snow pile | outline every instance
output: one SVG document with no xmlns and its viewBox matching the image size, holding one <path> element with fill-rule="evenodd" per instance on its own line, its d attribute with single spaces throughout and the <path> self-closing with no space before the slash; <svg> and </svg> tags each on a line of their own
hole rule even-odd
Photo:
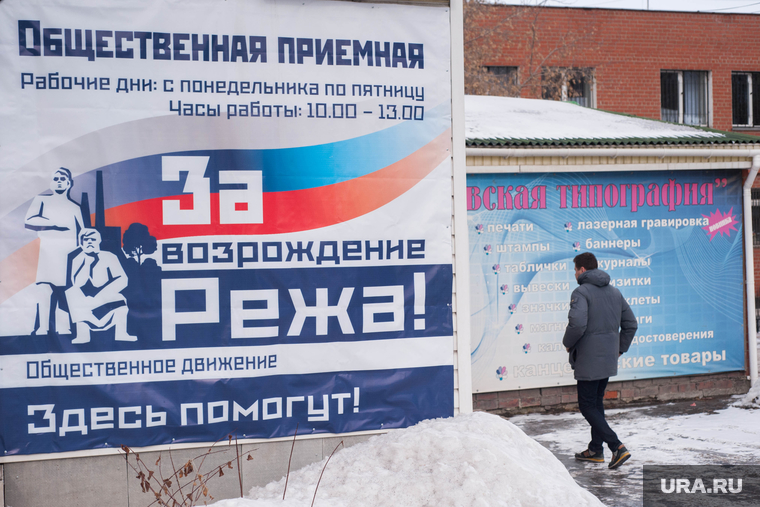
<svg viewBox="0 0 760 507">
<path fill-rule="evenodd" d="M 625 116 L 583 107 L 570 103 L 556 101 L 518 98 L 466 95 L 465 100 L 465 138 L 470 139 L 527 139 L 538 140 L 561 139 L 603 139 L 658 138 L 719 138 L 725 137 L 722 133 L 711 132 L 683 125 L 677 125 L 641 118 Z"/>
<path fill-rule="evenodd" d="M 601 502 L 589 492 L 577 485 L 563 465 L 551 453 L 513 424 L 497 416 L 484 413 L 473 413 L 446 419 L 424 421 L 413 427 L 374 437 L 368 441 L 337 452 L 327 466 L 318 489 L 315 506 L 345 507 L 364 506 L 505 506 L 604 506 Z M 320 473 L 326 460 L 290 473 L 285 502 L 281 500 L 286 479 L 251 489 L 249 498 L 226 500 L 216 503 L 214 507 L 290 507 L 310 505 Z"/>
<path fill-rule="evenodd" d="M 760 408 L 760 381 L 755 386 L 750 389 L 748 393 L 739 400 L 732 405 L 745 408 Z"/>
</svg>

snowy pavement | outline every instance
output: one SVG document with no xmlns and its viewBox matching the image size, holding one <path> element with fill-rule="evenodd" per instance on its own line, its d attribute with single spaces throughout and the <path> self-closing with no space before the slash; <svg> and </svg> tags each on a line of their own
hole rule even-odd
<svg viewBox="0 0 760 507">
<path fill-rule="evenodd" d="M 631 459 L 619 469 L 609 470 L 606 463 L 598 464 L 579 462 L 574 459 L 574 453 L 585 449 L 590 438 L 589 427 L 579 412 L 554 415 L 530 415 L 513 417 L 509 420 L 550 450 L 567 469 L 576 481 L 610 507 L 630 507 L 642 505 L 643 465 L 664 465 L 673 464 L 696 465 L 760 465 L 760 391 L 757 387 L 754 391 L 757 401 L 750 404 L 751 396 L 746 397 L 745 407 L 733 406 L 745 400 L 738 396 L 704 400 L 692 400 L 642 407 L 611 410 L 606 411 L 608 421 L 632 454 Z M 605 448 L 605 460 L 609 462 L 610 452 Z"/>
<path fill-rule="evenodd" d="M 508 420 L 486 413 L 465 414 L 453 418 L 424 421 L 410 428 L 390 432 L 338 452 L 330 458 L 290 473 L 284 502 L 285 478 L 251 490 L 245 498 L 219 501 L 214 507 L 273 507 L 318 506 L 343 507 L 362 505 L 368 507 L 391 506 L 415 507 L 504 506 L 538 507 L 563 505 L 625 507 L 642 505 L 643 464 L 760 464 L 760 385 L 749 396 L 680 402 L 608 411 L 608 420 L 631 452 L 632 458 L 618 470 L 609 470 L 606 464 L 577 463 L 572 455 L 586 447 L 589 436 L 588 427 L 579 412 L 555 415 L 537 414 L 512 417 Z"/>
</svg>

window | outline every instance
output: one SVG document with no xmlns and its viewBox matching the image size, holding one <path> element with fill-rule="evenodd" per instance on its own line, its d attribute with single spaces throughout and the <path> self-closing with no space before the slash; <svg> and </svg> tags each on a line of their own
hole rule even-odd
<svg viewBox="0 0 760 507">
<path fill-rule="evenodd" d="M 753 246 L 755 249 L 760 248 L 760 189 L 756 188 L 751 188 L 751 203 L 752 225 L 752 232 Z M 760 332 L 760 292 L 756 287 L 755 306 L 755 313 L 757 330 Z"/>
<path fill-rule="evenodd" d="M 661 75 L 661 120 L 690 125 L 709 126 L 708 99 L 708 88 L 709 84 L 708 71 L 680 71 L 662 70 Z"/>
<path fill-rule="evenodd" d="M 486 66 L 487 73 L 493 74 L 498 77 L 497 79 L 507 86 L 512 86 L 517 84 L 518 67 L 510 66 Z"/>
<path fill-rule="evenodd" d="M 548 100 L 553 100 L 572 101 L 584 107 L 594 107 L 593 88 L 593 69 L 585 68 L 570 68 L 548 67 L 542 70 L 542 98 Z"/>
<path fill-rule="evenodd" d="M 483 83 L 488 94 L 506 96 L 519 96 L 518 83 L 518 67 L 514 66 L 485 66 L 486 73 Z"/>
<path fill-rule="evenodd" d="M 733 115 L 732 125 L 742 127 L 760 127 L 760 73 L 756 72 L 732 72 L 732 106 Z"/>
</svg>

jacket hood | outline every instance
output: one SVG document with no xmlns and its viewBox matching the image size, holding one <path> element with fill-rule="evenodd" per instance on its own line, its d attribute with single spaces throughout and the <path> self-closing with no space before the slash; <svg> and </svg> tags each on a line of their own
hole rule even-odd
<svg viewBox="0 0 760 507">
<path fill-rule="evenodd" d="M 577 281 L 579 285 L 586 283 L 590 283 L 597 286 L 602 287 L 608 285 L 610 281 L 610 276 L 605 272 L 599 269 L 594 269 L 585 272 L 579 276 Z"/>
</svg>

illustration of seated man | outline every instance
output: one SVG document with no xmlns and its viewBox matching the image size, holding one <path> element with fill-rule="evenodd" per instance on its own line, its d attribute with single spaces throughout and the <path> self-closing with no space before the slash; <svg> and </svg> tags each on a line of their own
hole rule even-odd
<svg viewBox="0 0 760 507">
<path fill-rule="evenodd" d="M 116 341 L 136 341 L 137 337 L 127 334 L 127 316 L 128 310 L 126 299 L 120 292 L 128 286 L 128 279 L 117 257 L 112 253 L 100 250 L 101 234 L 95 229 L 84 229 L 80 234 L 80 244 L 83 251 L 75 257 L 72 264 L 72 287 L 66 290 L 66 296 L 72 321 L 76 323 L 76 338 L 71 342 L 75 344 L 89 343 L 91 330 L 100 331 L 114 328 Z"/>
<path fill-rule="evenodd" d="M 37 322 L 34 328 L 33 335 L 44 335 L 55 329 L 55 313 L 57 306 L 66 312 L 64 290 L 67 285 L 68 255 L 78 248 L 78 235 L 84 226 L 79 204 L 71 199 L 70 194 L 73 183 L 72 174 L 68 169 L 62 167 L 53 173 L 50 186 L 52 194 L 38 196 L 33 199 L 25 219 L 25 228 L 36 231 L 40 241 L 39 257 L 36 280 L 37 286 Z M 56 332 L 68 333 L 69 331 L 60 329 Z"/>
</svg>

